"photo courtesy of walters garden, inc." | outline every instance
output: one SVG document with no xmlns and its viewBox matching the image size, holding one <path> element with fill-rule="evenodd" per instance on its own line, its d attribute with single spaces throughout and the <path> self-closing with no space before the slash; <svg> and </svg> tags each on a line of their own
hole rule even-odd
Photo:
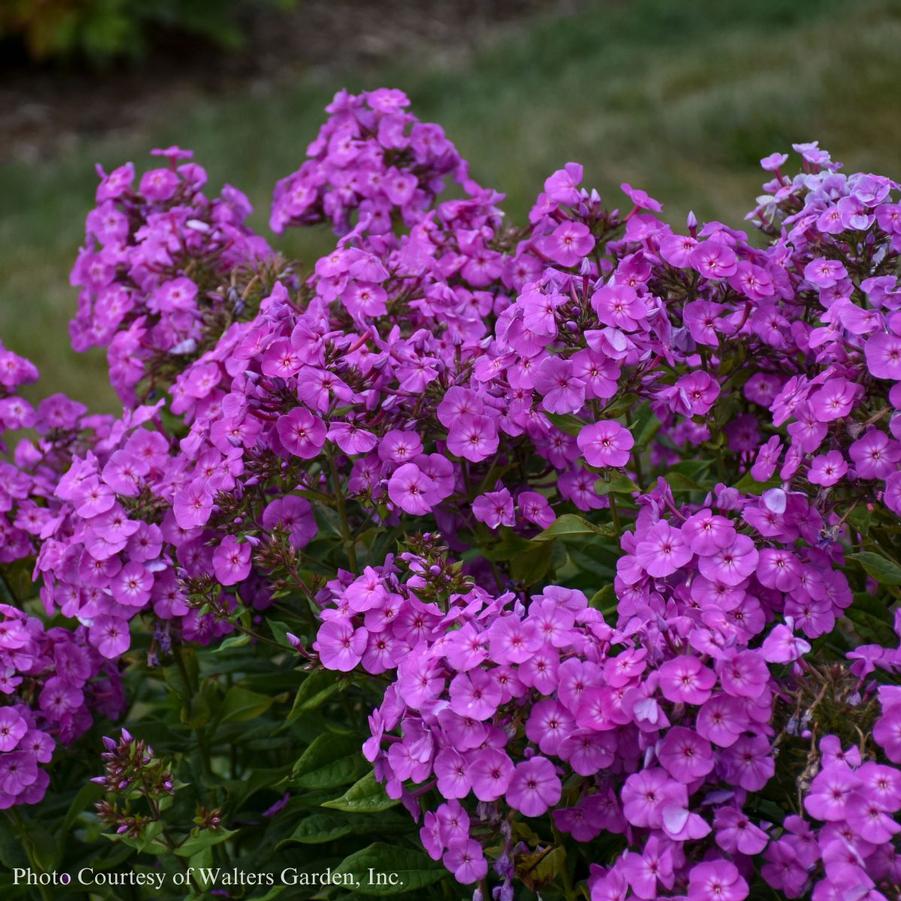
<svg viewBox="0 0 901 901">
<path fill-rule="evenodd" d="M 38 369 L 11 340 L 0 346 L 0 594 L 0 890 L 4 899 L 346 899 L 387 896 L 454 901 L 622 901 L 626 899 L 875 901 L 901 898 L 901 190 L 890 174 L 846 171 L 816 140 L 771 149 L 744 222 L 669 220 L 660 200 L 627 183 L 601 197 L 575 161 L 547 174 L 526 217 L 504 216 L 504 196 L 481 182 L 440 124 L 422 121 L 401 89 L 337 92 L 300 166 L 274 184 L 268 227 L 251 227 L 251 203 L 237 187 L 210 188 L 201 162 L 176 145 L 99 173 L 95 200 L 73 268 L 72 348 L 104 350 L 121 413 L 106 416 L 60 393 L 41 394 Z M 284 249 L 290 229 L 329 225 L 329 250 L 298 263 Z"/>
</svg>

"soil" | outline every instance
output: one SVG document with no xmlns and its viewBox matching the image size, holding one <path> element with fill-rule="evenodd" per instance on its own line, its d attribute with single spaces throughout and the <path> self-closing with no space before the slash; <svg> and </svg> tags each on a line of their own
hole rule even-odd
<svg viewBox="0 0 901 901">
<path fill-rule="evenodd" d="M 492 33 L 514 27 L 520 20 L 544 13 L 571 14 L 579 0 L 297 0 L 293 9 L 283 10 L 263 5 L 241 24 L 246 40 L 240 51 L 227 52 L 188 36 L 168 33 L 155 36 L 152 51 L 139 64 L 119 65 L 98 71 L 75 65 L 38 66 L 28 61 L 21 50 L 8 42 L 0 46 L 0 163 L 15 160 L 34 162 L 63 154 L 82 139 L 109 133 L 138 131 L 178 99 L 211 97 L 245 89 L 256 90 L 312 69 L 343 71 L 364 69 L 397 58 L 444 60 L 469 54 Z"/>
</svg>

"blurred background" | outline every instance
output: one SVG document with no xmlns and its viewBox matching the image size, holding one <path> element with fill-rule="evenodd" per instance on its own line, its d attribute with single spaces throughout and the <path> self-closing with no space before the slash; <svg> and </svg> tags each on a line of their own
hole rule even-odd
<svg viewBox="0 0 901 901">
<path fill-rule="evenodd" d="M 265 234 L 272 184 L 298 166 L 335 90 L 393 86 L 407 91 L 420 118 L 440 123 L 469 160 L 475 178 L 506 193 L 509 218 L 523 218 L 548 173 L 571 159 L 585 164 L 586 180 L 617 206 L 624 202 L 616 186 L 626 179 L 665 202 L 664 214 L 675 225 L 690 211 L 740 227 L 763 181 L 758 158 L 796 142 L 817 139 L 851 170 L 865 169 L 901 178 L 901 0 L 377 0 L 0 0 L 0 340 L 34 360 L 43 372 L 40 394 L 63 390 L 99 410 L 114 411 L 117 405 L 106 383 L 103 353 L 77 355 L 68 348 L 67 323 L 76 300 L 67 278 L 96 188 L 95 161 L 109 168 L 129 159 L 146 168 L 148 148 L 176 143 L 194 149 L 215 190 L 226 180 L 247 192 L 257 209 L 252 223 Z M 332 241 L 325 232 L 296 231 L 271 242 L 291 257 L 309 262 Z"/>
</svg>

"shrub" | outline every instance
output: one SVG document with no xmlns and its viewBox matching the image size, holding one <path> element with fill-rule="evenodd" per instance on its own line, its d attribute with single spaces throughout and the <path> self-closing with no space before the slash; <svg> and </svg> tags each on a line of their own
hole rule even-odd
<svg viewBox="0 0 901 901">
<path fill-rule="evenodd" d="M 224 47 L 236 48 L 242 43 L 240 17 L 249 7 L 241 0 L 115 0 L 6 0 L 0 11 L 0 37 L 10 37 L 21 41 L 30 57 L 38 61 L 79 58 L 95 66 L 101 66 L 118 59 L 134 59 L 143 56 L 158 33 L 164 31 L 192 35 Z M 292 0 L 268 0 L 285 5 Z"/>
<path fill-rule="evenodd" d="M 3 426 L 35 429 L 6 465 L 3 556 L 10 596 L 1 637 L 8 704 L 0 721 L 0 797 L 34 870 L 58 870 L 88 860 L 101 874 L 153 878 L 174 897 L 215 887 L 237 898 L 253 885 L 313 896 L 325 877 L 354 894 L 445 892 L 446 897 L 643 898 L 897 898 L 896 815 L 901 806 L 898 514 L 901 510 L 901 318 L 898 286 L 901 216 L 896 183 L 877 174 L 845 174 L 816 143 L 795 145 L 802 172 L 789 176 L 785 153 L 762 160 L 769 179 L 749 216 L 756 236 L 714 221 L 677 230 L 660 219 L 661 203 L 627 184 L 619 210 L 585 187 L 574 162 L 549 176 L 524 226 L 505 223 L 498 193 L 479 185 L 439 126 L 418 122 L 398 90 L 337 95 L 303 165 L 274 188 L 272 230 L 328 222 L 339 236 L 334 250 L 303 272 L 247 227 L 248 201 L 233 187 L 207 196 L 204 171 L 180 148 L 155 151 L 162 163 L 139 177 L 131 164 L 103 173 L 71 281 L 80 289 L 72 345 L 105 347 L 124 415 L 113 421 L 57 395 L 32 408 L 16 392 L 37 370 L 8 350 L 0 362 Z M 32 557 L 40 599 L 29 599 L 17 569 Z M 97 775 L 98 734 L 119 718 L 128 728 L 103 740 L 104 775 Z"/>
</svg>

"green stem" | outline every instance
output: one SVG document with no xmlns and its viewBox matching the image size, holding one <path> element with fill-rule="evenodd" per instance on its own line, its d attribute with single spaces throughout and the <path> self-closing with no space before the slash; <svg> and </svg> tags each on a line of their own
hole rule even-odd
<svg viewBox="0 0 901 901">
<path fill-rule="evenodd" d="M 335 502 L 340 521 L 341 532 L 349 565 L 352 572 L 357 573 L 357 563 L 354 540 L 350 530 L 343 494 L 341 490 L 339 477 L 333 454 L 329 450 L 328 457 L 332 479 Z"/>
</svg>

